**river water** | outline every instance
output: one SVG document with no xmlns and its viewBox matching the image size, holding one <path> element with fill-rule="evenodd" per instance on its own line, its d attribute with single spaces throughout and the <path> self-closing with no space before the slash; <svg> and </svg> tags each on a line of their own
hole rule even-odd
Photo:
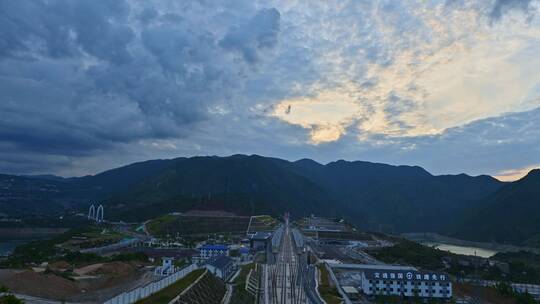
<svg viewBox="0 0 540 304">
<path fill-rule="evenodd" d="M 498 253 L 498 251 L 487 249 L 476 247 L 461 246 L 441 243 L 428 242 L 422 244 L 436 248 L 444 251 L 448 251 L 455 254 L 468 255 L 481 257 L 488 258 Z"/>
<path fill-rule="evenodd" d="M 0 242 L 0 256 L 4 256 L 8 255 L 13 252 L 13 251 L 17 246 L 22 245 L 29 242 L 29 240 L 3 240 L 1 241 Z"/>
</svg>

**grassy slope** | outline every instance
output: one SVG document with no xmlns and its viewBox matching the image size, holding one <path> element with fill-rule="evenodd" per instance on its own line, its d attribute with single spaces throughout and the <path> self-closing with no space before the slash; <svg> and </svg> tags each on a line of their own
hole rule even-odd
<svg viewBox="0 0 540 304">
<path fill-rule="evenodd" d="M 331 304 L 337 304 L 341 303 L 341 298 L 336 287 L 331 285 L 330 284 L 329 272 L 322 263 L 318 268 L 321 274 L 321 281 L 318 288 L 319 292 L 326 303 Z"/>
<path fill-rule="evenodd" d="M 196 216 L 180 216 L 166 215 L 153 220 L 147 224 L 147 228 L 152 234 L 160 236 L 161 235 L 174 234 L 178 233 L 183 236 L 204 235 L 216 233 L 224 234 L 245 233 L 249 223 L 249 217 Z"/>
<path fill-rule="evenodd" d="M 186 275 L 186 276 L 175 283 L 160 291 L 144 299 L 138 301 L 137 304 L 166 304 L 168 303 L 183 291 L 191 284 L 195 281 L 204 273 L 205 269 L 198 269 Z"/>
<path fill-rule="evenodd" d="M 242 266 L 240 274 L 236 278 L 234 282 L 234 287 L 232 296 L 230 300 L 230 304 L 250 304 L 255 303 L 255 298 L 249 293 L 245 290 L 245 285 L 248 273 L 253 267 L 254 269 L 254 264 L 250 264 Z"/>
<path fill-rule="evenodd" d="M 441 259 L 445 256 L 451 255 L 449 253 L 419 244 L 418 243 L 406 240 L 401 240 L 400 242 L 393 246 L 370 252 L 374 257 L 386 263 L 395 264 L 401 264 L 406 265 L 410 264 L 424 269 L 435 270 L 440 270 L 444 269 L 444 265 Z"/>
<path fill-rule="evenodd" d="M 171 223 L 177 220 L 178 216 L 167 214 L 152 220 L 148 222 L 146 226 L 150 233 L 155 234 L 159 234 L 157 233 L 161 231 L 160 227 L 167 224 Z"/>
</svg>

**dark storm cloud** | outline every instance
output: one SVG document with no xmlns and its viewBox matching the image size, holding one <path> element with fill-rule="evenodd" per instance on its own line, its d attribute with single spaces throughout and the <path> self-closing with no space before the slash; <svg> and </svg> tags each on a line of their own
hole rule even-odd
<svg viewBox="0 0 540 304">
<path fill-rule="evenodd" d="M 261 52 L 276 46 L 279 29 L 279 13 L 276 9 L 249 10 L 250 5 L 244 6 L 245 16 L 236 16 L 229 25 L 231 32 L 225 33 L 219 27 L 199 27 L 200 18 L 214 19 L 213 9 L 189 5 L 206 12 L 209 16 L 202 16 L 183 8 L 179 10 L 183 16 L 170 11 L 160 10 L 159 6 L 139 7 L 140 3 L 117 0 L 97 1 L 38 0 L 34 1 L 0 1 L 0 89 L 2 93 L 0 105 L 0 143 L 3 147 L 4 159 L 11 159 L 16 155 L 32 155 L 36 153 L 58 157 L 88 156 L 112 149 L 119 144 L 147 140 L 184 137 L 200 122 L 209 117 L 209 109 L 233 99 L 248 73 L 243 69 L 262 58 Z M 237 59 L 236 52 L 244 53 L 241 62 Z M 226 48 L 220 47 L 220 41 L 229 41 Z M 0 170 L 8 168 L 4 161 Z"/>
<path fill-rule="evenodd" d="M 147 24 L 151 22 L 157 18 L 159 14 L 158 11 L 153 8 L 145 8 L 139 15 L 139 19 L 145 24 Z"/>
<path fill-rule="evenodd" d="M 262 9 L 251 20 L 240 26 L 231 29 L 220 43 L 223 48 L 239 52 L 248 63 L 255 63 L 259 60 L 260 54 L 259 56 L 260 51 L 275 46 L 280 28 L 280 13 L 275 9 Z"/>
<path fill-rule="evenodd" d="M 121 63 L 130 60 L 126 45 L 133 39 L 133 34 L 130 28 L 118 23 L 127 17 L 129 7 L 125 1 L 118 0 L 92 1 L 1 1 L 0 8 L 2 15 L 0 22 L 0 55 L 15 57 L 22 54 L 35 55 L 45 55 L 53 57 L 77 56 L 84 52 L 101 59 L 117 63 Z"/>
<path fill-rule="evenodd" d="M 62 156 L 55 156 L 25 152 L 21 150 L 14 152 L 9 152 L 12 148 L 0 143 L 0 168 L 2 168 L 2 173 L 15 173 L 17 174 L 23 172 L 53 172 L 59 169 L 68 167 L 73 164 L 68 157 Z"/>
<path fill-rule="evenodd" d="M 340 87 L 355 96 L 364 91 L 367 97 L 356 99 L 369 114 L 379 109 L 394 130 L 408 130 L 415 121 L 423 124 L 422 101 L 416 98 L 426 90 L 422 83 L 398 84 L 422 69 L 421 63 L 439 55 L 448 46 L 457 41 L 483 42 L 475 35 L 476 25 L 518 23 L 504 15 L 516 12 L 531 15 L 536 1 L 464 0 L 448 1 L 448 13 L 437 12 L 442 1 L 297 1 L 293 2 L 237 0 L 233 1 L 115 0 L 84 1 L 60 0 L 14 0 L 0 2 L 0 172 L 86 174 L 139 160 L 190 155 L 252 153 L 289 158 L 311 157 L 323 162 L 343 158 L 424 165 L 435 172 L 478 171 L 489 172 L 499 164 L 521 165 L 534 162 L 533 154 L 524 151 L 540 148 L 537 124 L 528 125 L 527 120 L 540 121 L 538 114 L 510 114 L 444 131 L 441 135 L 400 138 L 379 133 L 366 137 L 359 128 L 362 117 L 355 117 L 339 140 L 318 145 L 309 144 L 310 130 L 298 125 L 291 125 L 271 115 L 276 104 L 284 100 L 311 97 Z M 471 26 L 464 17 L 470 14 L 480 23 Z M 530 60 L 516 59 L 516 67 L 530 64 Z M 420 118 L 406 124 L 402 117 Z M 500 127 L 499 122 L 507 118 L 506 128 Z M 298 108 L 293 105 L 289 116 L 293 116 Z M 391 69 L 404 63 L 403 71 Z M 484 88 L 470 88 L 473 95 Z M 503 112 L 515 104 L 506 103 Z"/>
</svg>

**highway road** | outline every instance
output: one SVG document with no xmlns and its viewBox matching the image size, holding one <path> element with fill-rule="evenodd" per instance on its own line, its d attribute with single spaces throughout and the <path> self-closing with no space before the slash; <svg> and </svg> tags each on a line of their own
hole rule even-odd
<svg viewBox="0 0 540 304">
<path fill-rule="evenodd" d="M 287 223 L 286 223 L 279 251 L 274 260 L 266 265 L 264 271 L 264 290 L 262 303 L 269 304 L 323 304 L 314 290 L 316 289 L 314 266 L 308 266 L 306 254 L 302 248 L 297 248 L 293 242 L 291 231 Z"/>
</svg>

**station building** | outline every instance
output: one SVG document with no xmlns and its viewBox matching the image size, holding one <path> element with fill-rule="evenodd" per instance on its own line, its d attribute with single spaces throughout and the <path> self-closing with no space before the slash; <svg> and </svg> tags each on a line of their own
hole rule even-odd
<svg viewBox="0 0 540 304">
<path fill-rule="evenodd" d="M 258 232 L 256 233 L 250 237 L 250 248 L 255 251 L 263 251 L 268 249 L 271 245 L 272 237 L 272 233 L 266 232 Z"/>
<path fill-rule="evenodd" d="M 361 288 L 364 294 L 369 295 L 392 295 L 410 297 L 417 296 L 427 298 L 452 298 L 452 284 L 447 275 L 442 273 L 434 272 L 429 272 L 413 270 L 402 270 L 396 269 L 392 270 L 372 268 L 374 269 L 364 269 L 361 276 Z"/>
<path fill-rule="evenodd" d="M 392 296 L 413 297 L 447 299 L 452 298 L 452 284 L 450 278 L 445 274 L 440 272 L 426 271 L 421 271 L 414 267 L 410 266 L 389 265 L 367 264 L 349 264 L 329 263 L 328 265 L 334 269 L 341 269 L 340 274 L 338 279 L 343 286 L 351 286 L 355 287 L 364 294 L 370 296 Z"/>
</svg>

